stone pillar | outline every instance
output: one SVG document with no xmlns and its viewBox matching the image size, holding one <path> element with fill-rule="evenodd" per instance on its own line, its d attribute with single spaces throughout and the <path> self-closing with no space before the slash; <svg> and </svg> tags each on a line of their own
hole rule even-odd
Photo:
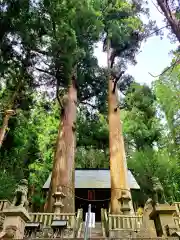
<svg viewBox="0 0 180 240">
<path fill-rule="evenodd" d="M 156 229 L 157 237 L 167 236 L 167 230 L 166 232 L 167 225 L 174 225 L 174 228 L 176 228 L 176 226 L 174 224 L 173 217 L 173 213 L 177 211 L 176 210 L 175 206 L 171 206 L 167 204 L 159 204 L 154 207 L 149 216 L 151 220 L 154 220 L 155 227 Z"/>
<path fill-rule="evenodd" d="M 139 231 L 136 236 L 138 238 L 156 238 L 157 236 L 154 222 L 155 221 L 151 220 L 149 216 L 153 209 L 152 205 L 150 205 L 147 207 L 145 206 L 143 213 L 143 221 Z"/>
<path fill-rule="evenodd" d="M 4 209 L 3 212 L 4 216 L 5 214 L 5 218 L 3 226 L 4 237 L 5 237 L 7 233 L 8 237 L 10 233 L 11 237 L 11 238 L 18 239 L 23 239 L 24 237 L 24 235 L 25 225 L 27 221 L 30 221 L 30 217 L 27 211 L 24 207 L 11 207 L 7 209 Z"/>
</svg>

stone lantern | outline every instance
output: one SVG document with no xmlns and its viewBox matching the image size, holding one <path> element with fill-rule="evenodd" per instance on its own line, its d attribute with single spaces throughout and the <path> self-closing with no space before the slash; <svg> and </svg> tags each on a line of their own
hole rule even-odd
<svg viewBox="0 0 180 240">
<path fill-rule="evenodd" d="M 56 215 L 55 218 L 56 220 L 60 220 L 60 216 L 57 215 L 61 213 L 61 210 L 64 206 L 62 202 L 62 199 L 66 197 L 66 195 L 62 192 L 62 188 L 60 185 L 58 188 L 57 186 L 57 191 L 53 194 L 54 200 L 55 198 L 54 209 L 54 214 Z"/>
</svg>

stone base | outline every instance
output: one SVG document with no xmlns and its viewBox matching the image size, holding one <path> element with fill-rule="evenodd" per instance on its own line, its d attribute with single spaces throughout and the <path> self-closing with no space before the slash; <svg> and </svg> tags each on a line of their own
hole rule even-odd
<svg viewBox="0 0 180 240">
<path fill-rule="evenodd" d="M 23 239 L 24 237 L 24 235 L 25 225 L 27 221 L 30 221 L 30 217 L 26 209 L 23 207 L 17 208 L 19 207 L 11 207 L 7 209 L 4 209 L 3 212 L 4 216 L 5 214 L 5 218 L 3 226 L 3 231 L 7 232 L 6 231 L 6 230 L 11 228 L 12 227 L 17 230 L 14 231 L 14 238 L 17 239 Z"/>
<path fill-rule="evenodd" d="M 120 230 L 116 229 L 118 230 L 110 230 L 109 232 L 109 236 L 110 240 L 112 237 L 112 239 L 121 238 L 128 239 L 132 238 L 136 238 L 137 234 L 137 233 L 131 230 Z"/>
<path fill-rule="evenodd" d="M 73 229 L 64 229 L 63 232 L 62 236 L 63 234 L 63 238 L 68 238 L 66 239 L 73 238 L 74 238 L 74 234 Z"/>
<path fill-rule="evenodd" d="M 137 238 L 156 238 L 157 236 L 155 227 L 153 219 L 152 221 L 149 216 L 153 209 L 152 205 L 151 207 L 150 205 L 149 207 L 144 209 L 143 215 L 143 219 L 142 224 L 140 227 L 140 231 L 137 234 Z"/>
<path fill-rule="evenodd" d="M 167 236 L 167 231 L 166 229 L 168 225 L 171 225 L 172 228 L 176 228 L 176 226 L 174 224 L 173 217 L 173 213 L 177 211 L 176 210 L 175 206 L 171 206 L 167 204 L 160 204 L 156 206 L 155 206 L 153 210 L 151 212 L 149 216 L 152 221 L 153 219 L 155 224 L 157 235 L 158 236 Z"/>
</svg>

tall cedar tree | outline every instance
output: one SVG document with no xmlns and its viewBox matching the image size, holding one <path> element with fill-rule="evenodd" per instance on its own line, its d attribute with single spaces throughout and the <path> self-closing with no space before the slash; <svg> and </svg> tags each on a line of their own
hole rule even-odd
<svg viewBox="0 0 180 240">
<path fill-rule="evenodd" d="M 111 212 L 116 214 L 120 213 L 124 213 L 123 205 L 125 204 L 129 205 L 129 210 L 133 211 L 131 203 L 131 198 L 130 191 L 127 180 L 127 166 L 125 154 L 124 143 L 122 132 L 122 127 L 120 121 L 120 111 L 118 107 L 118 100 L 117 83 L 122 77 L 124 73 L 123 64 L 119 64 L 120 68 L 118 73 L 114 74 L 114 67 L 116 58 L 127 63 L 128 59 L 129 61 L 134 62 L 135 53 L 136 53 L 140 46 L 140 42 L 142 39 L 141 33 L 143 24 L 139 18 L 137 13 L 143 11 L 141 4 L 141 2 L 131 4 L 125 1 L 113 1 L 109 1 L 105 12 L 104 23 L 105 26 L 104 31 L 105 38 L 104 39 L 104 50 L 107 51 L 108 79 L 108 100 L 109 112 L 108 116 L 109 120 L 109 136 L 110 158 L 111 184 Z M 121 202 L 121 200 L 125 202 Z"/>
<path fill-rule="evenodd" d="M 33 30 L 33 26 L 35 23 L 35 18 L 37 21 L 37 15 L 34 10 L 34 8 L 29 0 L 22 1 L 22 0 L 11 1 L 3 0 L 1 3 L 0 13 L 1 17 L 0 24 L 1 28 L 0 39 L 0 52 L 1 56 L 0 69 L 0 78 L 3 83 L 6 87 L 2 97 L 6 96 L 6 101 L 1 104 L 1 109 L 5 114 L 2 126 L 0 132 L 0 148 L 3 142 L 6 131 L 8 127 L 8 122 L 11 115 L 15 113 L 15 109 L 20 106 L 23 100 L 28 99 L 27 95 L 31 92 L 28 91 L 33 88 L 33 80 L 29 71 L 32 64 L 33 56 L 30 51 L 30 50 L 34 45 L 36 41 L 37 35 Z"/>
<path fill-rule="evenodd" d="M 76 120 L 77 98 L 81 101 L 85 101 L 99 93 L 103 78 L 100 79 L 99 68 L 97 64 L 97 60 L 93 57 L 93 44 L 99 39 L 99 35 L 102 25 L 100 13 L 98 10 L 98 1 L 76 1 L 78 0 L 62 1 L 55 0 L 51 1 L 43 1 L 39 3 L 39 14 L 43 23 L 46 27 L 44 35 L 38 47 L 34 51 L 42 64 L 40 65 L 37 63 L 35 67 L 39 73 L 40 77 L 46 84 L 56 88 L 56 96 L 59 102 L 61 110 L 61 117 L 54 158 L 53 168 L 47 203 L 46 211 L 52 211 L 54 201 L 53 194 L 59 186 L 62 187 L 62 191 L 66 196 L 63 203 L 63 212 L 75 212 L 74 195 L 74 164 L 76 140 L 75 136 Z M 42 44 L 44 48 L 42 51 Z"/>
</svg>

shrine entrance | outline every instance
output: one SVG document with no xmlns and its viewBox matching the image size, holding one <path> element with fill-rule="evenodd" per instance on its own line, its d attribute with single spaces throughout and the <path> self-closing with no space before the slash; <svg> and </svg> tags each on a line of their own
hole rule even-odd
<svg viewBox="0 0 180 240">
<path fill-rule="evenodd" d="M 95 220 L 96 222 L 100 222 L 101 220 L 101 208 L 105 208 L 107 209 L 109 208 L 110 194 L 110 189 L 76 189 L 75 192 L 75 202 L 76 212 L 78 208 L 83 208 L 83 218 L 85 221 L 85 215 L 88 210 L 88 205 L 91 204 L 91 212 L 94 212 L 95 214 Z"/>
<path fill-rule="evenodd" d="M 88 210 L 88 204 L 91 204 L 92 210 L 96 215 L 95 214 L 96 221 L 100 221 L 101 217 L 101 208 L 109 209 L 110 198 L 111 194 L 111 185 L 110 170 L 108 169 L 77 169 L 76 167 L 75 174 L 75 208 L 77 212 L 77 209 L 82 208 L 84 216 L 85 216 L 85 214 Z M 128 179 L 131 191 L 132 197 L 133 199 L 133 195 L 135 192 L 135 197 L 133 201 L 133 203 L 136 210 L 136 204 L 138 207 L 141 197 L 139 193 L 140 193 L 140 188 L 130 170 L 128 170 Z M 45 195 L 45 197 L 48 192 L 50 184 L 51 177 L 51 173 L 43 186 L 43 190 Z"/>
</svg>

